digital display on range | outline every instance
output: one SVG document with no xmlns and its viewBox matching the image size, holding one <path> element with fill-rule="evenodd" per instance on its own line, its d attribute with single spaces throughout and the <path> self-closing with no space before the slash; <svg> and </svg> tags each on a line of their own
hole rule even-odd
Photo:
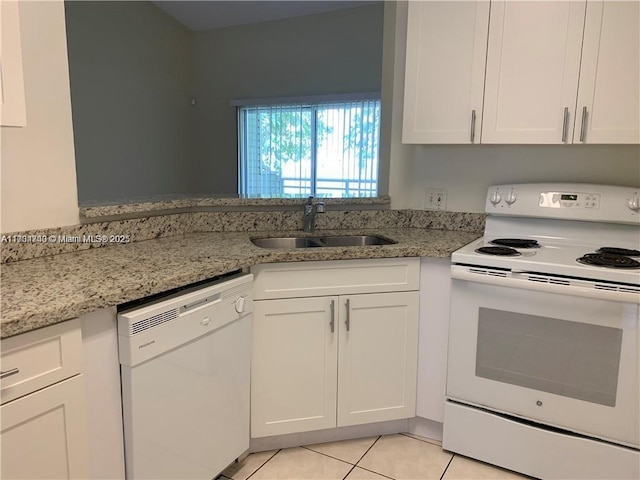
<svg viewBox="0 0 640 480">
<path fill-rule="evenodd" d="M 564 201 L 575 201 L 578 199 L 578 195 L 576 194 L 562 194 L 561 196 L 561 200 Z"/>
</svg>

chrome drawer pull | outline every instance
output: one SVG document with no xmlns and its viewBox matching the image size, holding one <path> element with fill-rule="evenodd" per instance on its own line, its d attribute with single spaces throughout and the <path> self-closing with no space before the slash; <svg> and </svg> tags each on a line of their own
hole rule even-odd
<svg viewBox="0 0 640 480">
<path fill-rule="evenodd" d="M 471 123 L 471 130 L 470 141 L 473 145 L 475 138 L 476 118 L 476 109 L 472 110 Z"/>
<path fill-rule="evenodd" d="M 346 321 L 345 319 L 346 330 L 347 332 L 350 331 L 350 301 L 351 300 L 347 299 L 345 304 L 346 308 Z"/>
<path fill-rule="evenodd" d="M 562 137 L 562 143 L 566 143 L 567 141 L 568 126 L 569 114 L 568 107 L 565 107 L 564 110 L 563 124 Z"/>
<path fill-rule="evenodd" d="M 585 141 L 586 128 L 587 116 L 587 108 L 585 105 L 583 108 L 582 116 L 582 120 L 580 134 L 580 142 L 584 143 Z"/>
<path fill-rule="evenodd" d="M 14 368 L 3 372 L 0 372 L 0 379 L 4 379 L 5 378 L 19 373 L 19 369 L 18 368 Z"/>
<path fill-rule="evenodd" d="M 335 325 L 335 300 L 331 300 L 330 307 L 331 314 L 330 325 L 331 333 L 334 333 Z"/>
</svg>

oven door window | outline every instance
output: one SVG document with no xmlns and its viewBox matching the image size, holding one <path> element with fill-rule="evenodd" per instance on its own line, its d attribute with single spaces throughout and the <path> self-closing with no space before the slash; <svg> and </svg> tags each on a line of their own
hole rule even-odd
<svg viewBox="0 0 640 480">
<path fill-rule="evenodd" d="M 476 358 L 476 376 L 504 383 L 528 388 L 615 408 L 623 330 L 620 329 L 481 307 L 479 311 Z"/>
</svg>

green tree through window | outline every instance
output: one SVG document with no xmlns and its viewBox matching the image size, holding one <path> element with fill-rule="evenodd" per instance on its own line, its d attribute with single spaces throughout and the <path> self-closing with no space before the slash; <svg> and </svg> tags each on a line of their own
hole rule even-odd
<svg viewBox="0 0 640 480">
<path fill-rule="evenodd" d="M 365 197 L 377 195 L 380 107 L 379 99 L 315 104 L 311 103 L 288 105 L 269 105 L 239 108 L 239 122 L 240 192 L 243 197 L 304 197 L 311 195 L 322 197 Z"/>
</svg>

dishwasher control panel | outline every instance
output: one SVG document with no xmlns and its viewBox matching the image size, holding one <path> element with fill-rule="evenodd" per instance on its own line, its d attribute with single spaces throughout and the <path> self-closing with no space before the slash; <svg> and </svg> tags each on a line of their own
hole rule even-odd
<svg viewBox="0 0 640 480">
<path fill-rule="evenodd" d="M 239 274 L 238 276 L 207 284 L 177 296 L 173 295 L 166 300 L 158 299 L 149 304 L 118 314 L 119 357 L 122 365 L 133 366 L 146 361 L 160 354 L 194 339 L 207 334 L 252 313 L 253 307 L 253 274 Z"/>
</svg>

